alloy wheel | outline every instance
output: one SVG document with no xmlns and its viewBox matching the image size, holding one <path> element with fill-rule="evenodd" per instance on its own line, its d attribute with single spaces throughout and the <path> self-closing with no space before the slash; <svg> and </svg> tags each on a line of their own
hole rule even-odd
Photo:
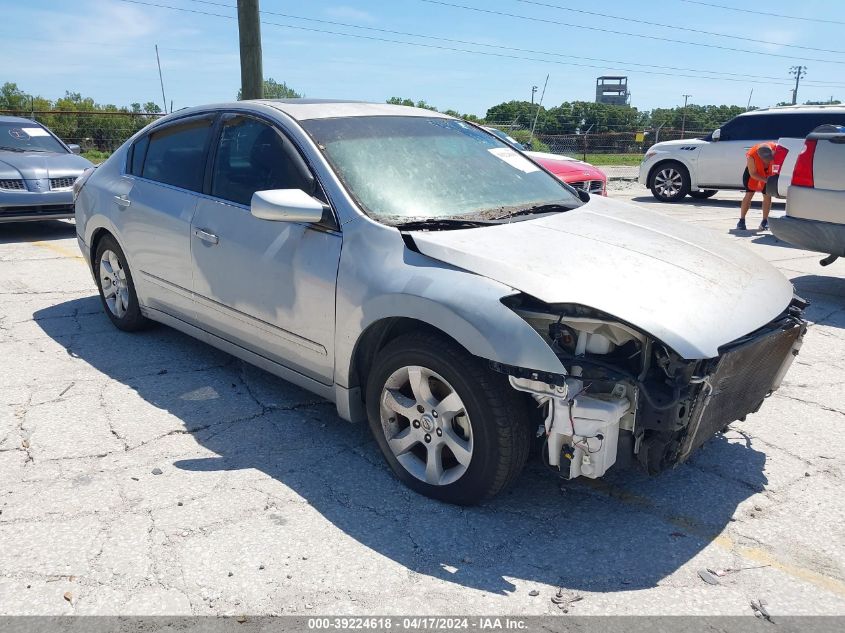
<svg viewBox="0 0 845 633">
<path fill-rule="evenodd" d="M 129 305 L 129 288 L 125 271 L 116 253 L 110 250 L 105 250 L 102 254 L 99 265 L 99 274 L 101 287 L 104 299 L 108 308 L 115 317 L 122 318 L 127 312 Z"/>
<path fill-rule="evenodd" d="M 672 198 L 678 195 L 681 190 L 683 183 L 683 176 L 678 170 L 672 167 L 666 167 L 658 172 L 654 178 L 654 185 L 659 194 L 667 198 Z"/>
<path fill-rule="evenodd" d="M 380 411 L 381 425 L 389 448 L 398 462 L 414 477 L 431 485 L 442 486 L 455 482 L 466 473 L 473 455 L 473 442 L 472 427 L 463 401 L 451 385 L 436 372 L 421 366 L 405 366 L 394 371 L 385 383 L 380 397 Z"/>
</svg>

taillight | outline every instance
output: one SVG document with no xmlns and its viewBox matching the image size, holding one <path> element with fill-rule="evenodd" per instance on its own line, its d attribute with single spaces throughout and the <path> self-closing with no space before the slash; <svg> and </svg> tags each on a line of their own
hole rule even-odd
<svg viewBox="0 0 845 633">
<path fill-rule="evenodd" d="M 778 145 L 775 150 L 774 156 L 772 164 L 772 173 L 776 175 L 780 172 L 782 166 L 788 153 L 788 149 L 784 146 Z"/>
<path fill-rule="evenodd" d="M 814 187 L 813 166 L 817 140 L 807 140 L 804 145 L 797 159 L 792 178 L 791 185 L 795 186 L 810 187 Z"/>
</svg>

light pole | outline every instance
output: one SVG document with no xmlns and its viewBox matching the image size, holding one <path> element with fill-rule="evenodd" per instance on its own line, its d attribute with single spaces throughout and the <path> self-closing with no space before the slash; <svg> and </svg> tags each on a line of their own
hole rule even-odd
<svg viewBox="0 0 845 633">
<path fill-rule="evenodd" d="M 684 139 L 685 137 L 685 123 L 686 119 L 687 107 L 688 99 L 693 95 L 685 94 L 681 96 L 683 96 L 685 100 L 682 115 L 682 121 L 681 138 Z"/>
<path fill-rule="evenodd" d="M 534 96 L 538 89 L 538 86 L 534 85 L 533 87 L 532 85 L 531 96 L 531 103 L 533 106 L 534 102 Z"/>
</svg>

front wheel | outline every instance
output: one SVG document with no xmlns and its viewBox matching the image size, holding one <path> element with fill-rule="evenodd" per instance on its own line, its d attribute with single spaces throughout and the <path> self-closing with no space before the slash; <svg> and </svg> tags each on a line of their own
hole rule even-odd
<svg viewBox="0 0 845 633">
<path fill-rule="evenodd" d="M 710 190 L 704 190 L 692 191 L 688 194 L 693 198 L 698 199 L 707 199 L 713 196 L 717 193 L 717 190 L 708 189 Z"/>
<path fill-rule="evenodd" d="M 473 504 L 496 495 L 516 478 L 526 461 L 530 445 L 530 427 L 521 402 L 504 377 L 491 371 L 479 360 L 444 338 L 429 334 L 408 334 L 391 341 L 378 355 L 368 378 L 366 398 L 370 428 L 386 460 L 398 478 L 411 488 L 427 496 L 462 505 Z"/>
<path fill-rule="evenodd" d="M 652 177 L 651 191 L 654 197 L 659 200 L 665 202 L 677 202 L 684 198 L 690 191 L 691 182 L 689 174 L 687 170 L 682 164 L 675 162 L 672 162 L 659 165 Z"/>
</svg>

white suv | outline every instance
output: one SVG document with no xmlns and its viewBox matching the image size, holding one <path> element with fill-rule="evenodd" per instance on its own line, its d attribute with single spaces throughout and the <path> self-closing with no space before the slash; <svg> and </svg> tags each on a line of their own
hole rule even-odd
<svg viewBox="0 0 845 633">
<path fill-rule="evenodd" d="M 754 144 L 764 141 L 776 141 L 781 138 L 803 139 L 816 127 L 826 124 L 842 124 L 845 119 L 845 106 L 787 106 L 750 111 L 737 116 L 704 138 L 669 141 L 657 143 L 648 150 L 640 167 L 639 182 L 650 188 L 655 198 L 662 201 L 673 202 L 681 200 L 688 194 L 697 198 L 708 198 L 721 189 L 744 189 L 742 179 L 746 161 L 746 153 Z"/>
</svg>

